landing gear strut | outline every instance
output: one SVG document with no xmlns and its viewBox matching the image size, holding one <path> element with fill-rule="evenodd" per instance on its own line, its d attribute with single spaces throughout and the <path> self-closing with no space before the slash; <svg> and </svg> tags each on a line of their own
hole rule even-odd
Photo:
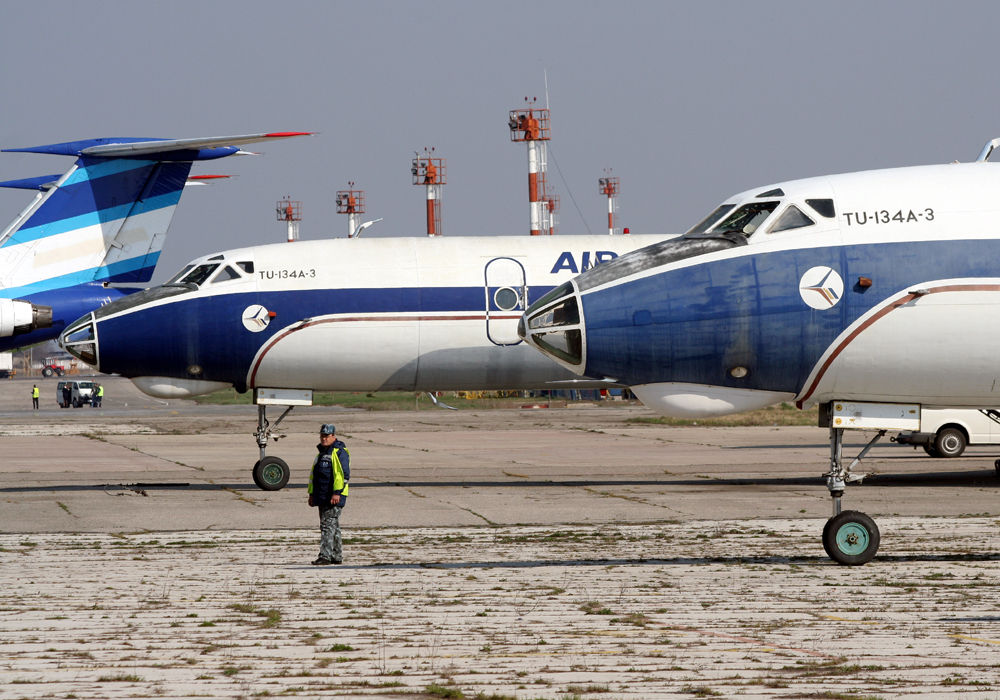
<svg viewBox="0 0 1000 700">
<path fill-rule="evenodd" d="M 880 544 L 880 532 L 873 519 L 860 511 L 841 511 L 841 500 L 847 484 L 861 481 L 865 475 L 852 473 L 853 469 L 887 431 L 881 429 L 845 470 L 842 458 L 844 428 L 830 427 L 831 456 L 830 461 L 830 472 L 825 475 L 828 488 L 833 500 L 833 515 L 824 526 L 822 540 L 825 551 L 833 560 L 843 565 L 862 565 L 874 558 Z"/>
<path fill-rule="evenodd" d="M 257 429 L 254 435 L 259 448 L 260 458 L 253 467 L 253 481 L 261 489 L 267 491 L 277 491 L 286 486 L 290 477 L 290 470 L 286 462 L 280 458 L 272 456 L 266 456 L 266 447 L 270 439 L 278 440 L 284 435 L 273 435 L 274 431 L 280 423 L 292 410 L 294 406 L 290 404 L 272 425 L 266 418 L 266 405 L 258 405 L 258 418 Z"/>
</svg>

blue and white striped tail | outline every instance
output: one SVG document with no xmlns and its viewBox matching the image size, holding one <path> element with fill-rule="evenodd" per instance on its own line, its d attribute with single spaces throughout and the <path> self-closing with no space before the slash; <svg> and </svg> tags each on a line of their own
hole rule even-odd
<svg viewBox="0 0 1000 700">
<path fill-rule="evenodd" d="M 37 185 L 41 193 L 0 236 L 0 283 L 5 295 L 16 296 L 92 282 L 145 283 L 151 278 L 172 217 L 191 167 L 191 162 L 164 162 L 146 159 L 81 156 L 64 176 Z M 0 183 L 4 186 L 25 186 L 13 183 Z"/>
<path fill-rule="evenodd" d="M 115 297 L 133 291 L 151 279 L 172 218 L 194 161 L 209 160 L 244 153 L 242 145 L 303 135 L 309 132 L 273 132 L 244 135 L 171 140 L 151 138 L 107 138 L 60 143 L 5 151 L 75 156 L 75 164 L 63 174 L 0 182 L 0 187 L 37 190 L 36 198 L 0 233 L 0 351 L 54 338 L 65 324 Z M 43 312 L 52 319 L 49 326 L 20 318 Z"/>
</svg>

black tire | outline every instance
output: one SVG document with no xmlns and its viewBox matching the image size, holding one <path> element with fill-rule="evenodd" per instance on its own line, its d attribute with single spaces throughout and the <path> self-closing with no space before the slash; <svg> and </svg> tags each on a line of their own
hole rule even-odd
<svg viewBox="0 0 1000 700">
<path fill-rule="evenodd" d="M 967 445 L 967 440 L 964 433 L 960 429 L 953 427 L 946 427 L 939 430 L 935 436 L 934 447 L 939 457 L 946 458 L 952 458 L 959 457 L 964 451 Z"/>
<path fill-rule="evenodd" d="M 929 443 L 922 446 L 924 450 L 929 456 L 937 458 L 941 456 L 940 454 L 932 444 Z"/>
<path fill-rule="evenodd" d="M 830 557 L 839 564 L 855 566 L 865 564 L 876 555 L 880 542 L 880 532 L 873 519 L 865 514 L 857 511 L 844 511 L 829 520 L 824 530 L 824 548 Z"/>
<path fill-rule="evenodd" d="M 830 518 L 825 522 L 822 534 L 822 541 L 824 550 L 829 558 L 834 559 L 833 554 L 829 548 L 828 539 L 828 532 L 833 518 Z"/>
<path fill-rule="evenodd" d="M 54 373 L 53 369 L 49 367 L 45 367 L 44 369 L 43 367 L 42 373 L 43 377 L 48 378 L 52 377 Z"/>
<path fill-rule="evenodd" d="M 290 469 L 285 461 L 277 457 L 267 456 L 258 461 L 253 468 L 253 481 L 261 489 L 267 491 L 275 491 L 280 490 L 286 486 L 290 477 Z"/>
</svg>

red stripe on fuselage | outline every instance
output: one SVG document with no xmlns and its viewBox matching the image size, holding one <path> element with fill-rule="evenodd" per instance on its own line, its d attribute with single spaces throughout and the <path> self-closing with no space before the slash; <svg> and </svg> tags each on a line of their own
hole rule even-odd
<svg viewBox="0 0 1000 700">
<path fill-rule="evenodd" d="M 488 317 L 484 314 L 476 315 L 420 316 L 347 316 L 306 322 L 301 325 L 288 329 L 271 338 L 262 350 L 254 364 L 249 381 L 249 387 L 254 388 L 257 373 L 264 357 L 279 341 L 293 333 L 313 326 L 328 323 L 355 322 L 383 322 L 416 321 L 420 322 L 431 321 L 486 321 L 490 318 L 498 320 L 513 319 L 519 319 L 521 314 Z"/>
<path fill-rule="evenodd" d="M 801 409 L 804 403 L 809 399 L 833 362 L 860 333 L 891 312 L 907 304 L 915 299 L 937 293 L 975 291 L 1000 291 L 1000 285 L 981 285 L 970 284 L 966 285 L 950 285 L 932 288 L 920 293 L 910 293 L 880 310 L 848 335 L 836 348 L 823 363 L 817 375 L 802 398 L 796 400 L 796 406 Z"/>
</svg>

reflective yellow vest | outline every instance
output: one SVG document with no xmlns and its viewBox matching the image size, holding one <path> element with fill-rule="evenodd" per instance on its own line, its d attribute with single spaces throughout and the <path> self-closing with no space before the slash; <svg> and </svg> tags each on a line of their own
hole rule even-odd
<svg viewBox="0 0 1000 700">
<path fill-rule="evenodd" d="M 348 495 L 349 485 L 345 480 L 342 466 L 339 455 L 340 449 L 335 447 L 331 452 L 331 463 L 333 470 L 333 493 L 339 493 L 345 497 Z M 308 488 L 308 493 L 313 495 L 313 476 L 320 457 L 318 453 L 314 459 L 310 474 Z"/>
<path fill-rule="evenodd" d="M 40 394 L 39 391 L 40 391 L 37 386 L 34 386 L 32 392 L 32 398 L 39 398 Z"/>
</svg>

